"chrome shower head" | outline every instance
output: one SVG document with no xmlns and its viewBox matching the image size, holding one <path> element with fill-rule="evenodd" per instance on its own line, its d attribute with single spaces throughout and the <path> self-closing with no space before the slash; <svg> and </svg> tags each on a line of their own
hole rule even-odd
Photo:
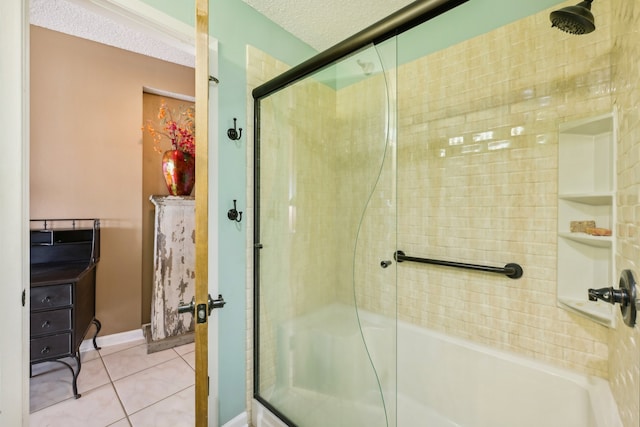
<svg viewBox="0 0 640 427">
<path fill-rule="evenodd" d="M 578 35 L 590 33 L 595 30 L 594 18 L 591 12 L 591 4 L 593 0 L 585 0 L 575 6 L 569 6 L 556 11 L 551 12 L 550 17 L 552 27 L 556 27 L 565 32 Z"/>
</svg>

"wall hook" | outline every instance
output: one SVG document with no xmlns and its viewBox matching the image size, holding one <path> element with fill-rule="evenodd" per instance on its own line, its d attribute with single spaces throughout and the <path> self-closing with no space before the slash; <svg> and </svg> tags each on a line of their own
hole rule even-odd
<svg viewBox="0 0 640 427">
<path fill-rule="evenodd" d="M 242 218 L 242 212 L 237 211 L 236 206 L 236 200 L 233 200 L 234 207 L 228 211 L 228 219 L 232 221 L 241 222 Z"/>
<path fill-rule="evenodd" d="M 229 128 L 227 132 L 227 136 L 233 141 L 238 140 L 241 138 L 242 132 L 242 128 L 236 129 L 236 118 L 233 119 L 234 123 L 234 127 L 233 128 Z"/>
</svg>

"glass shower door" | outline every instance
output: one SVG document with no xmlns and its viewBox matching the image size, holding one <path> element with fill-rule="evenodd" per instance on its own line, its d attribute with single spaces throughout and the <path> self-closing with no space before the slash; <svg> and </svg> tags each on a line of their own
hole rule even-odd
<svg viewBox="0 0 640 427">
<path fill-rule="evenodd" d="M 392 259 L 396 236 L 395 43 L 391 41 L 380 46 L 366 48 L 323 70 L 259 100 L 259 133 L 256 146 L 255 361 L 255 397 L 288 424 L 303 427 L 325 426 L 366 427 L 395 427 L 396 270 Z"/>
</svg>

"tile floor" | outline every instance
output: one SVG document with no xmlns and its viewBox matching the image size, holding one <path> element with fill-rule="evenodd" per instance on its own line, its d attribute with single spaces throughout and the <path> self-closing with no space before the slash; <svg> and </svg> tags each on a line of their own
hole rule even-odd
<svg viewBox="0 0 640 427">
<path fill-rule="evenodd" d="M 194 426 L 195 348 L 193 343 L 148 355 L 144 340 L 89 351 L 81 354 L 82 368 L 78 380 L 78 391 L 82 396 L 78 399 L 73 398 L 71 372 L 63 364 L 50 362 L 34 365 L 30 385 L 30 425 L 34 427 L 58 426 L 77 427 L 163 427 L 189 427 Z"/>
</svg>

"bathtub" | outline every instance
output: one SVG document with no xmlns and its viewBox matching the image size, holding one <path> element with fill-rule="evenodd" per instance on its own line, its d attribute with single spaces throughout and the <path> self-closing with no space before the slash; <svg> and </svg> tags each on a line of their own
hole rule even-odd
<svg viewBox="0 0 640 427">
<path fill-rule="evenodd" d="M 353 309 L 347 306 L 335 305 L 281 326 L 278 332 L 279 361 L 274 385 L 262 394 L 265 400 L 296 420 L 300 427 L 575 427 L 623 427 L 607 381 L 600 378 L 582 375 L 511 353 L 498 350 L 402 322 L 394 322 L 381 316 L 360 311 L 359 319 L 367 345 L 366 351 Z M 255 399 L 252 418 L 255 427 L 287 427 Z M 368 362 L 368 357 L 378 366 L 375 373 Z M 397 354 L 392 351 L 397 332 Z M 384 395 L 385 405 L 381 406 L 380 389 Z"/>
</svg>

